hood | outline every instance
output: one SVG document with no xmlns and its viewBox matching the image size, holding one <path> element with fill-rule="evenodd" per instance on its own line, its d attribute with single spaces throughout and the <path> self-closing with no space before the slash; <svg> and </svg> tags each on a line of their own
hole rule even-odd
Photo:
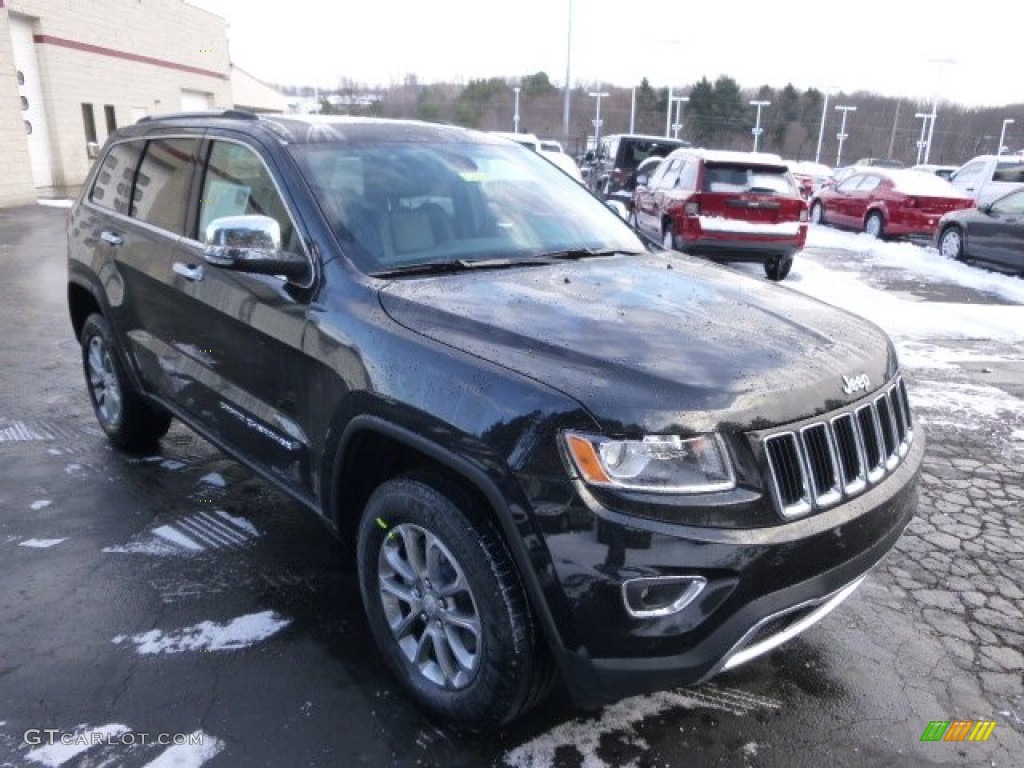
<svg viewBox="0 0 1024 768">
<path fill-rule="evenodd" d="M 796 292 L 681 254 L 594 258 L 560 264 L 400 279 L 386 285 L 379 294 L 383 308 L 395 321 L 410 330 L 546 384 L 576 399 L 611 434 L 765 428 L 835 409 L 866 394 L 844 395 L 843 378 L 867 374 L 872 392 L 896 372 L 895 354 L 885 332 L 867 321 Z"/>
</svg>

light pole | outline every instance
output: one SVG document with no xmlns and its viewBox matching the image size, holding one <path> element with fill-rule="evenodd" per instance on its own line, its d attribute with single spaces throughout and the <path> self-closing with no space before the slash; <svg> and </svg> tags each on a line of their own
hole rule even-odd
<svg viewBox="0 0 1024 768">
<path fill-rule="evenodd" d="M 760 135 L 764 132 L 760 126 L 761 112 L 762 108 L 771 104 L 771 101 L 757 100 L 750 100 L 749 104 L 756 107 L 756 119 L 755 126 L 752 130 L 753 138 L 753 151 L 756 152 L 758 151 Z"/>
<path fill-rule="evenodd" d="M 928 163 L 929 161 L 937 113 L 937 102 L 939 98 L 939 93 L 944 66 L 947 64 L 955 64 L 956 60 L 948 58 L 942 59 L 930 59 L 929 63 L 939 64 L 939 69 L 936 82 L 935 95 L 934 95 L 927 140 L 924 157 L 924 162 Z"/>
<path fill-rule="evenodd" d="M 847 116 L 848 112 L 856 111 L 856 106 L 839 105 L 835 107 L 836 111 L 842 111 L 843 114 L 839 133 L 837 133 L 838 145 L 836 168 L 841 167 L 841 157 L 843 144 L 848 135 L 845 128 Z"/>
<path fill-rule="evenodd" d="M 921 136 L 917 143 L 917 149 L 916 164 L 922 164 L 922 155 L 927 142 L 925 139 L 929 122 L 932 117 L 930 113 L 915 113 L 915 118 L 922 120 Z"/>
<path fill-rule="evenodd" d="M 829 96 L 837 90 L 833 86 L 829 86 L 822 89 L 824 98 L 815 158 L 815 163 L 820 163 L 820 159 L 822 148 L 824 131 L 828 104 Z"/>
<path fill-rule="evenodd" d="M 600 111 L 601 99 L 610 95 L 606 92 L 590 92 L 589 96 L 596 98 L 596 114 L 593 123 L 595 130 L 595 150 L 599 146 L 600 132 L 602 121 L 600 115 Z"/>
<path fill-rule="evenodd" d="M 513 87 L 515 104 L 513 120 L 514 124 L 514 133 L 518 134 L 520 121 L 519 105 L 520 87 Z"/>
<path fill-rule="evenodd" d="M 682 127 L 681 116 L 681 105 L 684 103 L 689 101 L 689 97 L 670 97 L 670 111 L 672 103 L 675 105 L 675 119 L 671 126 L 673 138 L 678 139 L 678 135 Z"/>
<path fill-rule="evenodd" d="M 997 155 L 1002 155 L 1004 148 L 1004 142 L 1007 126 L 1015 122 L 1015 120 L 1011 118 L 1007 118 L 1002 121 L 1002 125 L 997 152 Z"/>
<path fill-rule="evenodd" d="M 566 76 L 564 90 L 563 131 L 563 136 L 567 150 L 569 149 L 570 127 L 570 99 L 571 91 L 570 78 L 571 56 L 573 1 L 569 0 L 568 5 L 568 25 L 567 40 L 566 63 Z"/>
</svg>

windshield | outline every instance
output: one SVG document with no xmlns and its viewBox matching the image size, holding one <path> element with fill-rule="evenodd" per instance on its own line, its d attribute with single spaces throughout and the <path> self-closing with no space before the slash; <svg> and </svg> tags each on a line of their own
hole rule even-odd
<svg viewBox="0 0 1024 768">
<path fill-rule="evenodd" d="M 347 143 L 294 144 L 291 149 L 311 185 L 323 211 L 344 249 L 361 270 L 372 273 L 411 266 L 500 259 L 527 260 L 558 252 L 640 252 L 646 249 L 642 241 L 618 216 L 547 160 L 513 145 L 403 142 Z"/>
</svg>

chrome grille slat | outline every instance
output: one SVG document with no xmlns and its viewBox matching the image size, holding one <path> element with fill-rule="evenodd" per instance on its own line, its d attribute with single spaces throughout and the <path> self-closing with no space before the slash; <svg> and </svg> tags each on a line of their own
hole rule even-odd
<svg viewBox="0 0 1024 768">
<path fill-rule="evenodd" d="M 772 492 L 779 512 L 784 518 L 793 518 L 858 495 L 893 471 L 908 453 L 914 435 L 905 384 L 900 376 L 895 381 L 867 402 L 850 408 L 835 416 L 806 424 L 798 429 L 767 435 L 763 440 Z"/>
</svg>

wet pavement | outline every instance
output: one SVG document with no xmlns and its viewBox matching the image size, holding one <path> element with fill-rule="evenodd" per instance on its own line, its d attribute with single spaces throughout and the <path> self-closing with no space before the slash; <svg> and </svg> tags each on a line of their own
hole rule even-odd
<svg viewBox="0 0 1024 768">
<path fill-rule="evenodd" d="M 587 716 L 575 711 L 560 689 L 540 709 L 502 733 L 463 736 L 422 717 L 388 676 L 372 644 L 344 547 L 315 518 L 178 424 L 162 442 L 160 455 L 133 459 L 112 450 L 94 423 L 65 307 L 64 210 L 32 207 L 0 211 L 0 646 L 0 766 L 352 766 L 804 766 L 1021 765 L 1024 752 L 1024 479 L 1024 351 L 984 340 L 950 342 L 940 365 L 917 353 L 905 373 L 928 439 L 919 513 L 896 548 L 853 596 L 826 619 L 786 646 L 704 686 L 630 699 Z M 993 720 L 998 723 L 987 743 L 920 742 L 932 720 Z M 958 285 L 920 287 L 919 300 L 991 302 Z M 913 276 L 892 275 L 901 292 L 914 289 Z M 810 253 L 805 256 L 828 264 L 835 255 Z"/>
</svg>

